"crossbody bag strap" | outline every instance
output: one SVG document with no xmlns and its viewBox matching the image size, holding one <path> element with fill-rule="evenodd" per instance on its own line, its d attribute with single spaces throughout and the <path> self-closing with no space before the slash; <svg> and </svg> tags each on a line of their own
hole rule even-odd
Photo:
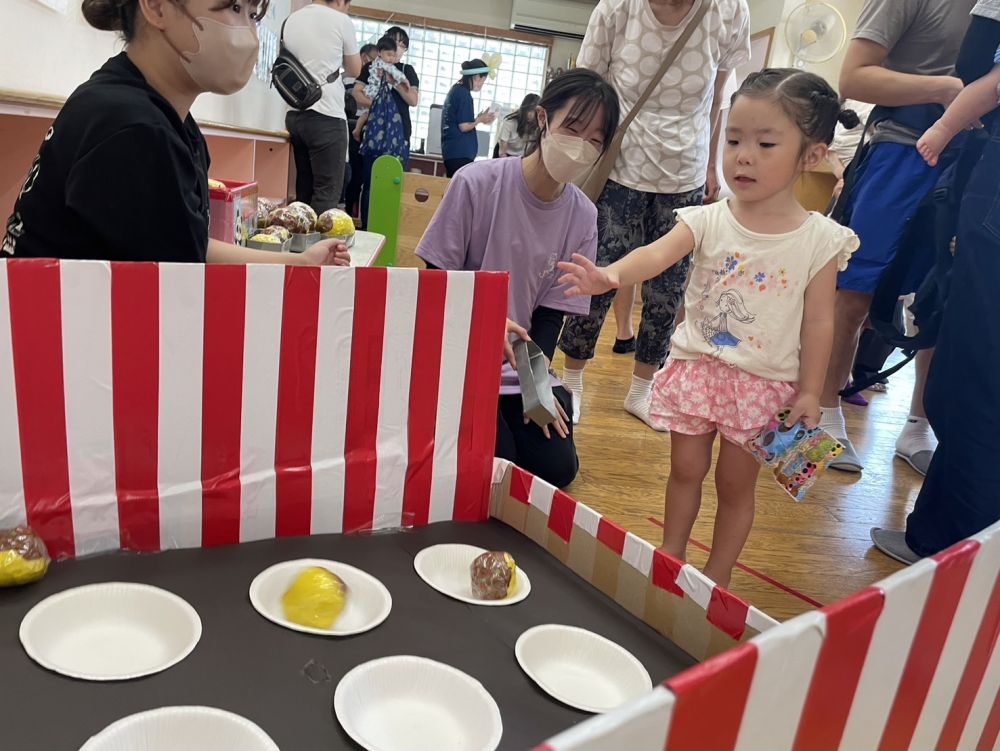
<svg viewBox="0 0 1000 751">
<path fill-rule="evenodd" d="M 677 39 L 664 59 L 656 75 L 651 79 L 649 84 L 619 126 L 619 131 L 625 131 L 661 82 L 666 73 L 677 58 L 713 4 L 713 0 L 702 0 L 702 5 Z"/>
</svg>

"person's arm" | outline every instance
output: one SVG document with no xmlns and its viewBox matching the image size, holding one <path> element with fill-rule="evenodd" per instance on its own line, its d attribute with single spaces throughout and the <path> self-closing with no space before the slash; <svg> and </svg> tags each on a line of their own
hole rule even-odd
<svg viewBox="0 0 1000 751">
<path fill-rule="evenodd" d="M 869 39 L 855 38 L 849 44 L 840 74 L 840 93 L 844 97 L 891 107 L 935 103 L 947 106 L 963 88 L 961 80 L 952 76 L 931 76 L 901 73 L 882 66 L 888 55 L 887 48 Z"/>
<path fill-rule="evenodd" d="M 458 126 L 460 132 L 465 133 L 475 130 L 479 124 L 488 124 L 494 121 L 494 116 L 487 110 L 485 110 L 472 120 L 472 121 L 459 123 Z"/>
<path fill-rule="evenodd" d="M 353 54 L 351 55 L 344 55 L 343 60 L 343 67 L 349 77 L 356 78 L 360 73 L 362 67 L 360 54 Z"/>
<path fill-rule="evenodd" d="M 724 97 L 725 88 L 731 71 L 727 70 L 718 70 L 714 83 L 713 98 L 710 113 L 710 127 L 709 158 L 706 179 L 706 184 L 704 202 L 709 203 L 714 202 L 718 197 L 721 188 L 718 177 L 717 153 L 720 139 L 721 107 Z"/>
<path fill-rule="evenodd" d="M 846 167 L 842 161 L 832 149 L 827 150 L 826 160 L 830 166 L 836 181 L 832 194 L 832 199 L 837 199 L 844 188 L 844 175 L 846 171 Z"/>
<path fill-rule="evenodd" d="M 532 340 L 543 352 L 550 362 L 553 358 L 565 316 L 564 312 L 550 307 L 540 306 L 533 313 L 528 332 Z"/>
<path fill-rule="evenodd" d="M 353 89 L 352 94 L 359 106 L 366 109 L 371 107 L 373 100 L 365 94 L 365 86 L 369 83 L 371 74 L 371 64 L 366 64 L 361 70 Z"/>
<path fill-rule="evenodd" d="M 599 3 L 591 14 L 582 44 L 577 57 L 577 66 L 591 70 L 607 80 L 610 71 L 612 44 L 617 34 L 615 27 L 614 20 L 608 16 L 609 5 L 605 3 Z M 628 6 L 624 4 L 626 11 Z"/>
<path fill-rule="evenodd" d="M 397 84 L 395 88 L 399 94 L 410 107 L 417 106 L 419 99 L 419 80 L 414 69 L 409 65 L 405 65 L 403 71 L 405 77 L 407 82 L 406 86 Z"/>
<path fill-rule="evenodd" d="M 834 257 L 810 281 L 805 292 L 803 317 L 800 332 L 800 346 L 799 391 L 798 396 L 786 420 L 786 425 L 792 425 L 800 419 L 810 428 L 818 425 L 820 417 L 820 395 L 822 391 L 832 350 L 837 267 L 838 259 Z"/>
<path fill-rule="evenodd" d="M 602 294 L 613 289 L 638 283 L 653 278 L 682 259 L 695 248 L 695 235 L 682 220 L 669 233 L 652 243 L 634 250 L 623 258 L 607 267 L 601 268 L 582 255 L 573 254 L 573 262 L 560 262 L 557 267 L 565 273 L 558 281 L 566 287 L 565 296 Z"/>
<path fill-rule="evenodd" d="M 937 123 L 952 136 L 968 127 L 978 124 L 979 119 L 998 107 L 998 87 L 1000 87 L 1000 65 L 996 65 L 987 75 L 969 84 L 948 107 Z"/>
<path fill-rule="evenodd" d="M 838 181 L 842 181 L 846 168 L 839 156 L 832 150 L 828 150 L 826 157 L 828 164 L 829 164 L 834 175 Z"/>
<path fill-rule="evenodd" d="M 339 45 L 342 51 L 342 66 L 347 75 L 352 78 L 357 78 L 360 74 L 362 67 L 360 55 L 360 49 L 353 22 L 345 12 L 340 19 L 340 35 Z"/>
<path fill-rule="evenodd" d="M 340 240 L 324 240 L 316 243 L 302 253 L 278 253 L 270 251 L 253 249 L 222 242 L 211 238 L 208 242 L 206 257 L 207 264 L 273 264 L 307 266 L 325 265 L 342 266 L 350 266 L 350 255 L 346 245 Z"/>
</svg>

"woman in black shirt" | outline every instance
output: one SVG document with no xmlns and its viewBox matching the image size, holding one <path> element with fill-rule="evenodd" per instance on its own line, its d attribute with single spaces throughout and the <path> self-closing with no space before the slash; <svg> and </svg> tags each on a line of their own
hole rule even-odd
<svg viewBox="0 0 1000 751">
<path fill-rule="evenodd" d="M 257 60 L 257 23 L 267 10 L 268 0 L 82 0 L 83 15 L 95 29 L 119 31 L 127 44 L 126 51 L 111 59 L 69 97 L 43 141 L 8 221 L 1 250 L 16 257 L 224 263 L 350 264 L 346 246 L 331 240 L 318 243 L 302 254 L 282 254 L 248 249 L 209 239 L 208 154 L 206 143 L 189 111 L 196 97 L 204 91 L 231 95 L 245 86 Z"/>
</svg>

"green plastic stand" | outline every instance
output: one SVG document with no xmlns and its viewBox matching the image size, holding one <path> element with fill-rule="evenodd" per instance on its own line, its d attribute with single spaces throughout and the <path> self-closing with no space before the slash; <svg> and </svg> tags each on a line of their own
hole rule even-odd
<svg viewBox="0 0 1000 751">
<path fill-rule="evenodd" d="M 371 183 L 371 194 L 369 208 L 368 230 L 383 235 L 386 241 L 382 251 L 372 265 L 378 267 L 394 267 L 396 262 L 398 237 L 401 217 L 401 205 L 403 174 L 402 164 L 396 157 L 385 155 L 378 158 L 373 165 Z"/>
</svg>

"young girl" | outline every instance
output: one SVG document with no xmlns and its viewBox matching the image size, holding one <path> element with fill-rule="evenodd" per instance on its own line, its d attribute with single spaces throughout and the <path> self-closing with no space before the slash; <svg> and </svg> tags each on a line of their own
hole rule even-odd
<svg viewBox="0 0 1000 751">
<path fill-rule="evenodd" d="M 803 210 L 793 196 L 798 177 L 824 160 L 837 120 L 851 118 L 830 86 L 815 74 L 789 69 L 769 69 L 749 76 L 734 97 L 728 121 L 723 172 L 736 197 L 710 205 L 678 209 L 679 224 L 665 236 L 603 269 L 580 256 L 560 265 L 567 295 L 592 295 L 652 278 L 693 251 L 693 266 L 685 300 L 686 317 L 673 336 L 667 364 L 655 377 L 650 418 L 671 432 L 671 470 L 666 492 L 664 552 L 684 561 L 686 544 L 701 504 L 701 488 L 711 463 L 716 431 L 722 435 L 715 478 L 718 500 L 712 550 L 704 573 L 725 587 L 752 525 L 758 464 L 744 447 L 782 407 L 790 407 L 788 425 L 800 420 L 814 427 L 820 418 L 819 398 L 832 345 L 836 274 L 859 244 L 854 233 L 820 214 Z"/>
<path fill-rule="evenodd" d="M 572 182 L 593 166 L 612 139 L 619 120 L 619 104 L 615 90 L 597 74 L 585 69 L 576 69 L 550 80 L 536 109 L 538 146 L 528 157 L 478 161 L 458 170 L 415 252 L 432 269 L 501 271 L 509 274 L 507 333 L 533 340 L 550 360 L 565 316 L 589 311 L 589 298 L 566 299 L 557 283 L 557 262 L 570 259 L 575 252 L 592 259 L 596 257 L 597 209 Z M 552 378 L 559 414 L 548 426 L 540 427 L 526 419 L 511 343 L 506 342 L 507 362 L 496 364 L 501 371 L 495 455 L 511 461 L 556 486 L 563 487 L 573 480 L 579 466 L 567 413 L 572 409 L 570 393 Z"/>
</svg>

